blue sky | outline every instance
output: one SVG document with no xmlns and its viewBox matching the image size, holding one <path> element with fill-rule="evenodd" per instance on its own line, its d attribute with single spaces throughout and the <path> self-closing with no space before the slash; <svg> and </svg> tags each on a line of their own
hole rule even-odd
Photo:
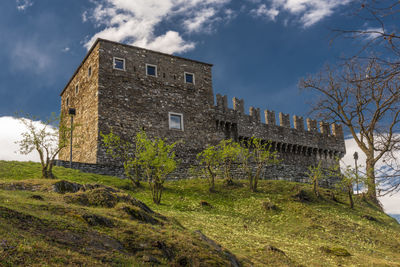
<svg viewBox="0 0 400 267">
<path fill-rule="evenodd" d="M 213 74 L 214 92 L 228 95 L 229 100 L 234 96 L 245 99 L 246 110 L 250 105 L 303 116 L 309 110 L 306 100 L 312 98 L 309 93 L 298 91 L 297 84 L 299 79 L 309 73 L 315 73 L 326 63 L 335 61 L 342 55 L 350 54 L 355 43 L 350 40 L 338 39 L 330 45 L 333 34 L 330 29 L 351 26 L 358 27 L 358 20 L 353 20 L 347 11 L 351 1 L 337 0 L 203 0 L 102 0 L 98 1 L 24 0 L 8 0 L 0 2 L 0 30 L 1 36 L 0 65 L 0 116 L 11 115 L 20 110 L 43 117 L 60 109 L 59 94 L 95 39 L 101 37 L 175 54 L 214 64 Z"/>
</svg>

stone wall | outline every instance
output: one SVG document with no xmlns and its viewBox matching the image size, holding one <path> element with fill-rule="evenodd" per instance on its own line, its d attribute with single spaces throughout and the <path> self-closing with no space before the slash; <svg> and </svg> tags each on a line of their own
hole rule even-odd
<svg viewBox="0 0 400 267">
<path fill-rule="evenodd" d="M 129 141 L 139 131 L 143 129 L 151 137 L 167 138 L 171 143 L 179 141 L 177 155 L 184 161 L 191 161 L 194 155 L 200 151 L 208 144 L 216 141 L 216 135 L 214 131 L 213 110 L 214 102 L 211 72 L 211 65 L 130 46 L 109 42 L 100 42 L 99 98 L 99 132 L 108 133 L 111 129 L 123 138 Z M 183 114 L 183 130 L 169 129 L 169 112 Z M 126 66 L 124 71 L 113 69 L 113 57 L 124 58 Z M 101 146 L 97 155 L 97 163 L 106 163 L 112 161 L 105 153 Z M 157 66 L 157 77 L 146 75 L 146 64 L 151 64 Z M 195 79 L 195 84 L 184 83 L 184 72 L 194 73 Z"/>
<path fill-rule="evenodd" d="M 317 164 L 321 159 L 324 167 L 328 167 L 335 163 L 335 158 L 344 156 L 345 152 L 345 148 L 343 132 L 340 125 L 336 124 L 332 125 L 332 133 L 328 124 L 321 121 L 319 133 L 316 127 L 317 122 L 307 118 L 308 129 L 304 128 L 304 118 L 297 116 L 293 116 L 293 122 L 294 128 L 291 128 L 290 117 L 288 114 L 279 113 L 279 125 L 276 124 L 275 112 L 267 110 L 264 112 L 266 124 L 261 121 L 259 110 L 251 106 L 249 110 L 249 115 L 245 114 L 243 109 L 244 101 L 233 97 L 233 109 L 227 109 L 226 96 L 217 95 L 217 102 L 214 115 L 216 129 L 227 138 L 231 138 L 237 141 L 245 140 L 253 136 L 271 142 L 272 149 L 278 152 L 279 156 L 285 164 L 294 165 L 299 165 L 306 167 Z"/>
<path fill-rule="evenodd" d="M 69 106 L 77 109 L 75 121 L 78 126 L 75 131 L 73 160 L 76 168 L 87 170 L 94 170 L 98 173 L 112 174 L 113 166 L 120 164 L 107 156 L 101 142 L 100 133 L 109 133 L 111 129 L 125 140 L 132 141 L 136 133 L 143 129 L 151 137 L 165 138 L 170 142 L 177 142 L 176 155 L 182 163 L 179 168 L 170 178 L 188 178 L 188 167 L 196 164 L 196 154 L 203 150 L 209 144 L 213 145 L 224 139 L 245 140 L 253 136 L 271 142 L 272 149 L 278 152 L 282 165 L 270 168 L 262 178 L 306 181 L 306 168 L 322 160 L 324 168 L 333 165 L 335 157 L 342 157 L 345 152 L 343 132 L 340 125 L 332 125 L 332 131 L 328 123 L 320 122 L 318 132 L 317 121 L 294 115 L 292 124 L 288 114 L 278 113 L 278 120 L 274 111 L 265 110 L 265 124 L 261 120 L 261 113 L 259 108 L 250 107 L 248 115 L 245 111 L 244 99 L 233 98 L 233 109 L 228 108 L 227 97 L 217 94 L 215 106 L 211 72 L 212 65 L 127 45 L 99 39 L 90 51 L 62 93 L 61 113 L 66 116 Z M 169 116 L 171 112 L 183 115 L 183 129 L 170 129 Z M 122 70 L 114 68 L 113 58 L 123 59 L 126 67 Z M 69 147 L 60 151 L 60 162 L 69 161 Z M 157 75 L 153 77 L 146 73 L 147 63 L 157 67 Z M 192 73 L 194 77 L 194 84 L 184 82 L 185 73 Z M 75 93 L 75 87 L 79 83 L 79 91 Z M 70 123 L 67 115 L 63 123 Z M 91 66 L 92 76 L 87 75 Z M 117 177 L 122 172 L 116 170 Z M 94 166 L 96 162 L 99 167 Z"/>
<path fill-rule="evenodd" d="M 73 135 L 73 161 L 80 162 L 93 163 L 97 163 L 98 131 L 98 104 L 99 50 L 100 45 L 98 43 L 88 54 L 76 71 L 74 75 L 61 94 L 61 114 L 63 119 L 62 123 L 70 127 L 70 118 L 68 114 L 68 108 L 76 108 L 76 114 L 74 117 L 74 123 L 75 127 Z M 70 145 L 60 151 L 59 155 L 59 159 L 69 161 L 70 153 Z M 91 68 L 91 75 L 89 75 L 89 68 Z M 76 92 L 76 86 L 78 86 L 78 90 Z"/>
<path fill-rule="evenodd" d="M 91 163 L 76 162 L 72 162 L 72 169 L 76 169 L 87 173 L 93 173 L 97 174 L 114 176 L 122 178 L 126 178 L 124 174 L 124 170 L 122 166 L 111 165 Z M 55 166 L 62 166 L 60 167 L 70 168 L 70 162 L 65 160 L 55 160 Z"/>
</svg>

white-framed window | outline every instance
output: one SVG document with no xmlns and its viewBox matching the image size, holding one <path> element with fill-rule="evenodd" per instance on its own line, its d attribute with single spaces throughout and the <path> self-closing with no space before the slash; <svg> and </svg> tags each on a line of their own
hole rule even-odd
<svg viewBox="0 0 400 267">
<path fill-rule="evenodd" d="M 193 73 L 185 72 L 184 73 L 184 79 L 185 83 L 191 84 L 195 84 L 195 75 Z"/>
<path fill-rule="evenodd" d="M 75 94 L 78 94 L 79 92 L 79 84 L 76 84 L 75 87 Z"/>
<path fill-rule="evenodd" d="M 184 129 L 183 118 L 183 114 L 179 113 L 169 112 L 169 129 L 174 129 L 183 131 Z"/>
<path fill-rule="evenodd" d="M 113 69 L 121 70 L 125 71 L 125 59 L 121 58 L 114 57 L 113 60 Z"/>
<path fill-rule="evenodd" d="M 92 75 L 92 66 L 89 66 L 88 71 L 88 76 L 91 77 Z"/>
<path fill-rule="evenodd" d="M 148 76 L 152 76 L 157 77 L 157 66 L 155 65 L 150 64 L 146 64 L 146 75 Z"/>
</svg>

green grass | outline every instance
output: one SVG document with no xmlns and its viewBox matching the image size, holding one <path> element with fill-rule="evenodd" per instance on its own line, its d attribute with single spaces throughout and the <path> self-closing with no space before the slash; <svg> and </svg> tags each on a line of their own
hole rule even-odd
<svg viewBox="0 0 400 267">
<path fill-rule="evenodd" d="M 125 233 L 119 228 L 123 225 L 142 235 L 133 241 L 141 243 L 140 239 L 163 240 L 176 248 L 176 252 L 191 253 L 183 248 L 191 243 L 187 239 L 193 236 L 193 231 L 200 230 L 206 235 L 236 255 L 245 266 L 391 266 L 400 266 L 400 225 L 392 218 L 382 212 L 372 204 L 356 198 L 354 211 L 349 208 L 345 196 L 337 194 L 338 202 L 331 200 L 329 192 L 324 189 L 320 199 L 313 196 L 309 185 L 282 181 L 261 181 L 257 193 L 250 192 L 245 181 L 237 181 L 243 186 L 227 187 L 217 182 L 217 193 L 209 193 L 206 180 L 197 179 L 166 182 L 161 205 L 153 205 L 150 193 L 145 182 L 143 188 L 134 189 L 128 181 L 113 177 L 82 173 L 78 171 L 55 167 L 56 178 L 85 184 L 96 183 L 115 187 L 142 201 L 154 210 L 170 219 L 163 227 L 134 222 L 121 215 L 121 203 L 112 209 L 101 207 L 89 207 L 67 202 L 59 194 L 47 192 L 55 181 L 38 179 L 40 175 L 40 165 L 35 163 L 9 162 L 0 162 L 0 189 L 12 184 L 23 183 L 27 188 L 40 187 L 43 192 L 18 191 L 0 190 L 0 206 L 31 214 L 44 220 L 54 222 L 57 229 L 68 229 L 73 232 L 89 229 L 81 217 L 84 212 L 103 215 L 118 222 L 118 227 L 114 228 L 95 227 L 90 229 L 102 234 L 114 237 Z M 21 247 L 19 253 L 28 255 L 37 249 L 49 254 L 62 264 L 67 259 L 73 258 L 89 265 L 97 265 L 98 257 L 85 256 L 81 252 L 58 247 L 54 251 L 42 236 L 29 232 L 10 229 L 5 221 L 0 219 L 0 236 Z M 124 257 L 117 253 L 103 256 L 111 258 L 111 265 L 136 264 L 141 255 L 132 253 L 131 258 Z M 293 196 L 302 189 L 312 198 L 310 202 L 298 202 Z M 200 258 L 207 254 L 206 246 L 199 243 L 196 247 L 195 258 Z M 263 202 L 270 202 L 278 206 L 277 210 L 265 210 Z M 46 202 L 30 199 L 31 194 L 38 194 L 45 198 Z M 215 264 L 222 257 L 216 255 L 208 265 Z M 207 202 L 212 206 L 200 205 L 201 200 Z M 373 217 L 376 221 L 367 220 L 367 216 Z M 169 262 L 161 257 L 165 264 Z M 181 230 L 179 224 L 186 228 Z M 51 265 L 56 263 L 45 262 Z"/>
</svg>

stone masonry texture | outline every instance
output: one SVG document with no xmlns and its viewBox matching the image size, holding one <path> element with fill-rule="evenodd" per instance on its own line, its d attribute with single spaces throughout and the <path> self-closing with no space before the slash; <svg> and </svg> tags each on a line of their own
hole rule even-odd
<svg viewBox="0 0 400 267">
<path fill-rule="evenodd" d="M 260 109 L 251 107 L 247 116 L 243 99 L 233 98 L 232 103 L 233 109 L 229 109 L 227 97 L 217 94 L 215 104 L 212 83 L 211 64 L 205 63 L 100 39 L 98 39 L 61 94 L 61 111 L 63 122 L 69 125 L 68 108 L 76 108 L 73 148 L 73 167 L 85 170 L 94 170 L 98 173 L 112 174 L 114 169 L 117 176 L 123 176 L 119 164 L 107 156 L 99 133 L 108 133 L 112 130 L 124 139 L 131 141 L 138 131 L 143 130 L 151 137 L 165 138 L 170 142 L 178 142 L 176 153 L 181 162 L 180 167 L 170 178 L 185 178 L 190 165 L 196 164 L 196 155 L 208 145 L 213 145 L 224 139 L 232 139 L 236 141 L 246 140 L 253 136 L 271 142 L 272 148 L 277 151 L 282 161 L 281 165 L 267 168 L 263 178 L 306 181 L 305 173 L 308 167 L 322 161 L 324 167 L 332 166 L 335 157 L 343 157 L 345 150 L 343 131 L 340 125 L 330 125 L 324 122 L 319 123 L 319 132 L 315 120 L 306 119 L 307 127 L 304 127 L 304 118 L 297 116 L 293 117 L 293 129 L 291 126 L 290 115 L 281 113 L 277 121 L 274 111 L 264 110 L 266 124 L 261 121 Z M 183 129 L 171 129 L 170 114 L 181 116 Z M 65 165 L 69 158 L 69 146 L 60 152 L 58 165 Z M 125 61 L 124 70 L 114 68 L 114 58 Z M 156 76 L 147 75 L 146 69 L 148 65 L 156 66 Z M 186 72 L 194 76 L 193 83 L 185 83 Z M 89 77 L 89 67 L 92 73 Z"/>
</svg>

